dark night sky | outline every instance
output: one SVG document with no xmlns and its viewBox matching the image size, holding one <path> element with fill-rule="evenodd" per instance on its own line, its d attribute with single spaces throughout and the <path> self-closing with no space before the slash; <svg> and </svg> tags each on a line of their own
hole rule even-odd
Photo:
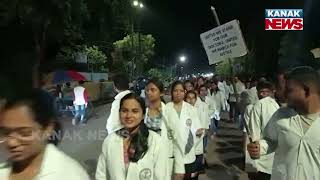
<svg viewBox="0 0 320 180">
<path fill-rule="evenodd" d="M 206 0 L 145 0 L 146 7 L 147 8 L 140 12 L 142 15 L 142 31 L 145 33 L 149 33 L 155 36 L 157 41 L 157 54 L 163 58 L 165 58 L 167 64 L 173 64 L 174 61 L 178 61 L 179 54 L 184 54 L 188 57 L 188 61 L 185 66 L 187 66 L 188 70 L 192 70 L 195 67 L 204 71 L 213 69 L 208 65 L 208 61 L 200 40 L 200 34 L 213 28 L 216 26 L 210 8 L 213 4 L 217 10 L 220 20 L 222 24 L 234 19 L 240 20 L 241 26 L 245 39 L 249 35 L 258 39 L 261 44 L 268 44 L 270 46 L 275 43 L 279 45 L 279 41 L 267 42 L 263 42 L 273 36 L 279 38 L 281 32 L 264 32 L 264 9 L 269 8 L 303 8 L 300 6 L 293 6 L 285 0 L 271 0 L 267 2 L 263 2 L 254 0 L 246 0 L 242 1 L 238 0 L 218 0 L 214 1 Z M 263 49 L 265 45 L 260 45 Z"/>
</svg>

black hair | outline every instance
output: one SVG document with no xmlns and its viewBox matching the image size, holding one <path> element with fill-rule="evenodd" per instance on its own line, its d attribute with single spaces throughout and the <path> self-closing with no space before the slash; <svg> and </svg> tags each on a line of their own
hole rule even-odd
<svg viewBox="0 0 320 180">
<path fill-rule="evenodd" d="M 257 87 L 257 91 L 259 91 L 263 89 L 265 89 L 274 90 L 274 86 L 272 82 L 268 81 L 259 81 L 257 84 L 256 89 Z"/>
<path fill-rule="evenodd" d="M 191 91 L 187 91 L 185 99 L 186 99 L 187 95 L 190 94 L 194 94 L 196 99 L 197 97 L 197 93 L 193 90 L 189 90 Z"/>
<path fill-rule="evenodd" d="M 182 89 L 185 89 L 184 85 L 182 81 L 176 81 L 172 83 L 171 88 L 171 95 L 173 99 L 173 92 L 175 87 L 179 85 L 180 85 L 184 88 Z"/>
<path fill-rule="evenodd" d="M 206 79 L 202 76 L 201 76 L 197 78 L 197 83 L 199 79 L 202 79 L 205 83 Z"/>
<path fill-rule="evenodd" d="M 139 126 L 138 132 L 131 136 L 131 142 L 129 148 L 129 150 L 133 150 L 132 153 L 129 153 L 129 160 L 132 162 L 137 162 L 144 157 L 144 156 L 148 150 L 148 143 L 149 131 L 145 124 L 144 125 L 144 120 L 142 120 Z M 125 101 L 131 99 L 135 99 L 140 105 L 142 109 L 144 116 L 146 113 L 146 109 L 145 100 L 141 97 L 137 95 L 134 93 L 129 93 L 121 99 L 120 104 L 120 110 Z"/>
<path fill-rule="evenodd" d="M 296 81 L 304 87 L 304 88 L 308 88 L 308 86 L 312 84 L 312 85 L 316 87 L 318 94 L 320 94 L 320 76 L 318 72 L 311 67 L 307 66 L 301 66 L 295 68 L 285 75 L 285 79 L 288 80 L 292 80 Z"/>
<path fill-rule="evenodd" d="M 66 84 L 67 87 L 70 87 L 71 85 L 70 81 L 69 83 L 68 81 Z"/>
<path fill-rule="evenodd" d="M 205 85 L 201 85 L 198 90 L 200 91 L 201 88 L 206 88 L 207 90 L 207 86 L 204 84 Z"/>
<path fill-rule="evenodd" d="M 190 83 L 194 88 L 194 83 L 192 81 L 188 80 L 187 80 L 185 81 L 184 82 L 184 88 L 186 89 L 185 85 L 188 83 Z"/>
<path fill-rule="evenodd" d="M 84 84 L 84 81 L 82 80 L 78 82 L 81 86 L 82 85 Z"/>
<path fill-rule="evenodd" d="M 154 84 L 160 91 L 162 94 L 164 91 L 164 86 L 162 82 L 157 78 L 153 78 L 149 80 L 147 84 L 147 85 L 152 84 Z"/>
<path fill-rule="evenodd" d="M 117 89 L 123 91 L 129 89 L 129 80 L 127 76 L 123 74 L 118 74 L 116 75 L 112 78 L 115 86 Z"/>
<path fill-rule="evenodd" d="M 48 138 L 48 143 L 53 143 L 51 144 L 57 145 L 60 141 L 62 136 L 55 136 L 57 135 L 61 135 L 62 131 L 62 127 L 60 123 L 59 121 L 58 123 L 56 116 L 56 112 L 54 108 L 54 101 L 51 95 L 46 92 L 42 90 L 38 89 L 34 89 L 29 92 L 18 97 L 16 97 L 9 99 L 8 100 L 5 105 L 3 109 L 3 113 L 4 112 L 13 108 L 24 106 L 28 107 L 29 110 L 33 116 L 34 121 L 36 121 L 41 127 L 46 128 L 50 125 L 54 124 L 54 131 L 51 136 L 51 137 Z"/>
</svg>

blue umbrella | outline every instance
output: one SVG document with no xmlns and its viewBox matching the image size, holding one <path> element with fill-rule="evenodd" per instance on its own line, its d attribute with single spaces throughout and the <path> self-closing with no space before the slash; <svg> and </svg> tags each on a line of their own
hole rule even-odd
<svg viewBox="0 0 320 180">
<path fill-rule="evenodd" d="M 54 74 L 53 80 L 53 84 L 64 83 L 64 82 L 68 82 L 72 81 L 72 78 L 69 76 L 67 71 L 59 70 L 60 71 L 56 71 Z"/>
</svg>

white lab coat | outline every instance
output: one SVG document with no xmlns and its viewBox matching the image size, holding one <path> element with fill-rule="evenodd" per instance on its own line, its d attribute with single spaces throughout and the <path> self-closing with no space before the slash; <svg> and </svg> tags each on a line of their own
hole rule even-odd
<svg viewBox="0 0 320 180">
<path fill-rule="evenodd" d="M 251 111 L 250 117 L 248 123 L 248 125 L 251 135 L 253 141 L 259 141 L 263 139 L 264 138 L 263 133 L 264 130 L 267 124 L 274 113 L 279 109 L 279 105 L 277 103 L 273 98 L 269 97 L 265 97 L 257 102 L 253 107 Z M 255 160 L 255 167 L 259 172 L 263 172 L 269 174 L 271 174 L 274 155 L 274 153 L 264 155 L 259 158 L 259 159 Z"/>
<path fill-rule="evenodd" d="M 219 81 L 217 85 L 219 90 L 223 95 L 225 98 L 226 94 L 226 90 L 224 84 L 224 83 Z"/>
<path fill-rule="evenodd" d="M 226 110 L 225 107 L 225 97 L 223 93 L 224 92 L 218 91 L 215 94 L 213 91 L 212 96 L 212 98 L 216 105 L 216 109 L 215 109 L 219 114 L 222 110 Z"/>
<path fill-rule="evenodd" d="M 249 103 L 251 104 L 255 104 L 258 100 L 259 102 L 258 93 L 256 87 L 250 87 L 252 88 L 248 89 L 248 93 Z"/>
<path fill-rule="evenodd" d="M 167 166 L 166 164 L 167 170 L 167 174 L 166 179 L 171 179 L 173 172 L 173 165 L 174 161 L 173 156 L 174 158 L 173 149 L 173 127 L 171 123 L 168 120 L 166 109 L 166 105 L 163 103 L 161 103 L 161 107 L 163 119 L 162 118 L 163 121 L 161 125 L 161 145 L 160 145 L 162 150 L 165 151 L 167 159 Z M 149 110 L 147 107 L 146 114 L 146 118 Z M 145 121 L 146 123 L 146 119 L 145 117 Z"/>
<path fill-rule="evenodd" d="M 237 95 L 236 95 L 233 87 L 233 84 L 230 84 L 229 89 L 230 95 L 230 99 L 229 97 L 230 102 L 237 102 L 237 98 L 235 97 L 239 96 L 237 97 L 240 97 L 240 95 L 244 90 L 245 92 L 245 86 L 241 81 L 237 81 L 239 82 L 235 83 L 235 86 Z M 238 100 L 239 101 L 241 99 Z"/>
<path fill-rule="evenodd" d="M 223 81 L 223 83 L 225 91 L 225 99 L 228 100 L 229 98 L 230 93 L 230 89 L 226 82 L 227 81 Z"/>
<path fill-rule="evenodd" d="M 198 100 L 195 105 L 194 107 L 198 110 L 197 111 L 199 119 L 200 128 L 209 129 L 210 122 L 209 105 L 205 103 L 200 100 Z M 203 141 L 204 135 L 204 134 L 200 137 L 196 137 L 196 141 L 197 143 L 195 146 L 195 151 L 196 155 L 200 155 L 204 153 Z"/>
<path fill-rule="evenodd" d="M 205 99 L 204 103 L 205 102 L 209 107 L 209 113 L 211 117 L 216 111 L 217 109 L 216 103 L 212 97 L 208 96 L 206 96 Z M 202 101 L 200 97 L 198 97 L 197 100 L 196 104 L 198 101 Z"/>
<path fill-rule="evenodd" d="M 90 180 L 90 179 L 86 171 L 82 168 L 80 164 L 62 152 L 55 146 L 49 143 L 46 147 L 44 156 L 40 170 L 39 174 L 32 180 L 62 180 L 64 179 L 69 180 Z M 9 180 L 9 176 L 11 171 L 11 169 L 10 165 L 5 163 L 5 164 L 0 165 L 0 179 L 3 180 Z"/>
<path fill-rule="evenodd" d="M 128 94 L 132 92 L 128 90 L 125 91 L 121 92 L 116 95 L 114 101 L 112 103 L 111 107 L 110 114 L 107 121 L 106 128 L 108 132 L 108 134 L 112 134 L 111 133 L 116 131 L 122 128 L 123 127 L 120 121 L 119 108 L 120 110 L 120 102 L 123 97 Z"/>
<path fill-rule="evenodd" d="M 160 136 L 156 133 L 150 130 L 149 129 L 148 146 L 149 148 L 143 158 L 136 163 L 130 162 L 127 172 L 125 168 L 123 144 L 124 138 L 115 133 L 110 134 L 104 141 L 102 148 L 102 152 L 99 157 L 96 174 L 96 180 L 165 180 L 166 172 L 166 162 L 167 158 L 162 146 Z"/>
<path fill-rule="evenodd" d="M 248 152 L 246 146 L 245 147 L 245 172 L 257 172 L 255 160 L 252 160 L 249 153 Z M 253 108 L 254 105 L 253 104 L 249 104 L 245 109 L 244 115 L 243 117 L 246 124 L 248 125 L 249 123 L 251 112 Z M 246 145 L 250 143 L 248 135 L 245 142 Z M 243 131 L 245 134 L 246 132 L 246 130 L 244 126 Z"/>
<path fill-rule="evenodd" d="M 271 180 L 320 180 L 320 119 L 315 120 L 306 133 L 304 133 L 301 122 L 300 116 L 293 110 L 289 108 L 280 108 L 272 117 L 264 131 L 265 141 L 260 143 L 262 154 L 269 152 L 275 152 L 273 168 Z"/>
<path fill-rule="evenodd" d="M 189 104 L 183 101 L 180 117 L 174 108 L 174 104 L 175 103 L 171 102 L 166 105 L 166 109 L 169 122 L 173 124 L 174 140 L 173 139 L 174 147 L 174 172 L 180 174 L 184 174 L 185 170 L 184 165 L 189 164 L 194 162 L 196 158 L 195 153 L 195 144 L 199 143 L 196 137 L 196 132 L 200 127 L 200 121 L 198 117 L 197 110 Z M 192 133 L 194 138 L 194 146 L 188 154 L 185 154 L 185 147 L 187 144 L 190 129 Z M 187 122 L 191 120 L 191 127 L 188 127 Z"/>
</svg>

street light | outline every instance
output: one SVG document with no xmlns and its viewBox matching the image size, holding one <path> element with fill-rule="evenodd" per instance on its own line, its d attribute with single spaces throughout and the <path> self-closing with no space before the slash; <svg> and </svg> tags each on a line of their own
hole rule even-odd
<svg viewBox="0 0 320 180">
<path fill-rule="evenodd" d="M 139 2 L 138 1 L 134 1 L 133 4 L 134 6 L 138 6 L 139 4 Z"/>
<path fill-rule="evenodd" d="M 135 61 L 139 61 L 139 60 L 141 57 L 141 41 L 140 26 L 140 22 L 138 22 L 138 44 L 139 48 L 137 53 L 134 46 L 134 36 L 135 32 L 134 31 L 135 22 L 134 18 L 136 18 L 136 14 L 137 13 L 133 12 L 133 16 L 131 18 L 131 43 L 132 51 L 134 52 L 134 56 L 131 61 L 132 61 L 132 65 L 133 65 L 131 70 L 131 74 L 132 78 L 133 78 L 135 74 L 133 66 L 137 65 L 136 64 Z M 139 11 L 139 9 L 143 9 L 144 8 L 144 4 L 138 0 L 134 0 L 132 3 L 133 7 L 133 9 L 137 9 L 135 10 Z M 139 68 L 138 67 L 138 72 L 139 72 Z M 139 67 L 141 66 L 137 66 Z"/>
<path fill-rule="evenodd" d="M 185 63 L 187 58 L 185 55 L 180 55 L 178 59 L 180 60 L 176 62 L 173 67 L 175 71 L 175 74 L 177 77 L 179 69 L 178 67 L 179 63 Z M 180 67 L 180 71 L 182 74 L 182 71 L 183 67 Z M 172 77 L 173 75 L 173 69 L 172 71 Z"/>
<path fill-rule="evenodd" d="M 181 61 L 179 62 L 185 62 L 186 61 L 186 57 L 183 55 L 184 56 L 180 56 L 179 60 Z"/>
<path fill-rule="evenodd" d="M 143 8 L 144 6 L 144 4 L 138 1 L 133 1 L 133 5 L 136 7 L 138 7 Z"/>
</svg>

